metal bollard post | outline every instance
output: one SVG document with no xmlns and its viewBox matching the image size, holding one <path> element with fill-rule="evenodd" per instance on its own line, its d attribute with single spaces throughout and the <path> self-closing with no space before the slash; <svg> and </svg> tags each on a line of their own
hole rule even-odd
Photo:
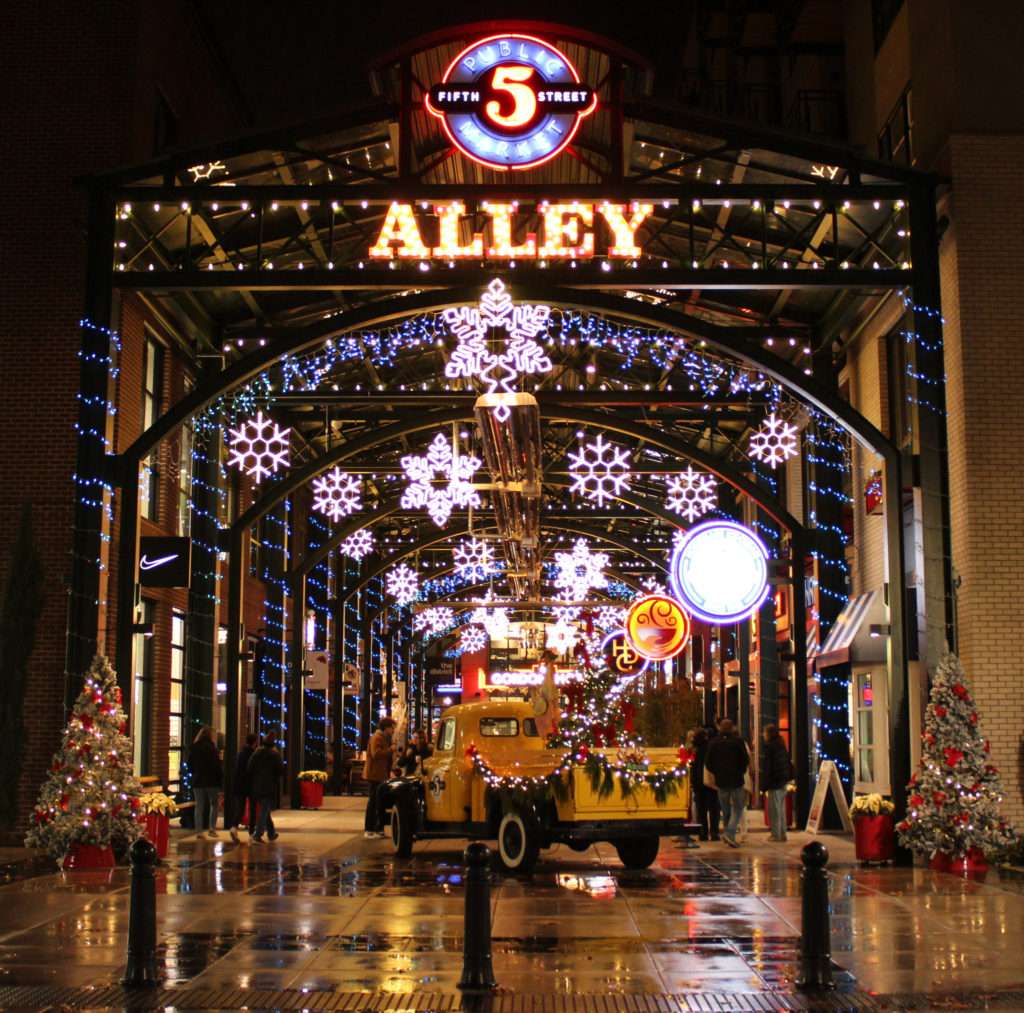
<svg viewBox="0 0 1024 1013">
<path fill-rule="evenodd" d="M 827 848 L 820 842 L 814 841 L 803 847 L 801 854 L 803 866 L 801 873 L 802 895 L 802 914 L 800 952 L 800 970 L 796 984 L 800 990 L 822 990 L 835 988 L 835 983 L 832 976 L 831 957 L 830 918 L 827 874 L 825 868 L 829 857 Z"/>
<path fill-rule="evenodd" d="M 466 877 L 463 966 L 458 988 L 470 990 L 490 990 L 498 987 L 492 969 L 490 894 L 489 883 L 490 849 L 481 842 L 473 842 L 465 849 Z"/>
<path fill-rule="evenodd" d="M 151 987 L 160 985 L 156 963 L 156 893 L 155 870 L 158 860 L 157 850 L 147 839 L 139 838 L 130 849 L 131 870 L 130 907 L 126 972 L 121 982 L 125 987 Z"/>
</svg>

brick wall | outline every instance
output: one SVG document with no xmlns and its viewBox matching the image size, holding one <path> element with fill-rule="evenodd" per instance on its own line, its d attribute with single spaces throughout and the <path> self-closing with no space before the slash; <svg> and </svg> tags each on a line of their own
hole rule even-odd
<svg viewBox="0 0 1024 1013">
<path fill-rule="evenodd" d="M 1024 326 L 1021 322 L 1021 265 L 1024 261 L 1024 207 L 1021 203 L 1019 166 L 1024 155 L 1024 136 L 952 135 L 949 145 L 954 183 L 949 213 L 952 223 L 942 241 L 941 262 L 947 369 L 947 397 L 953 562 L 962 580 L 958 595 L 960 654 L 975 688 L 983 730 L 991 740 L 993 759 L 1002 771 L 1007 812 L 1020 828 L 1024 823 L 1023 765 L 1024 761 L 1024 677 L 1018 659 L 1019 618 L 1015 610 L 1024 564 L 1024 483 L 1021 479 L 1021 462 L 1024 457 L 1024 408 L 1020 397 L 1024 382 Z"/>
</svg>

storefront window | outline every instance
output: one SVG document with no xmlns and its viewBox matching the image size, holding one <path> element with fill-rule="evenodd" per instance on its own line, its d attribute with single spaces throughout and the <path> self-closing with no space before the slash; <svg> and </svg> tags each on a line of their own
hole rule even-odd
<svg viewBox="0 0 1024 1013">
<path fill-rule="evenodd" d="M 144 346 L 142 409 L 142 431 L 148 430 L 161 414 L 164 353 L 163 346 L 147 331 Z M 154 450 L 142 463 L 140 510 L 143 517 L 154 521 L 158 520 L 159 463 L 158 450 Z"/>
<path fill-rule="evenodd" d="M 175 611 L 172 615 L 170 701 L 169 714 L 168 786 L 176 791 L 179 783 L 183 741 L 183 687 L 185 644 L 185 619 L 182 613 Z"/>
<path fill-rule="evenodd" d="M 862 783 L 874 783 L 876 766 L 874 731 L 874 691 L 872 673 L 865 672 L 857 674 L 855 707 L 856 721 L 856 780 Z"/>
<path fill-rule="evenodd" d="M 133 674 L 130 725 L 133 748 L 133 770 L 138 777 L 149 774 L 149 714 L 151 703 L 151 690 L 154 668 L 154 638 L 145 636 L 140 633 L 133 636 Z M 140 623 L 153 623 L 155 608 L 152 600 L 142 599 L 140 614 Z"/>
</svg>

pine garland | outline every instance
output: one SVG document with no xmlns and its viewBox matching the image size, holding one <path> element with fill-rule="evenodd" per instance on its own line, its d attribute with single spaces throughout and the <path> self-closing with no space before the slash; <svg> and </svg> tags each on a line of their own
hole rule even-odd
<svg viewBox="0 0 1024 1013">
<path fill-rule="evenodd" d="M 106 658 L 97 655 L 86 674 L 85 683 L 63 735 L 61 748 L 56 752 L 33 814 L 33 824 L 26 837 L 26 846 L 42 849 L 60 862 L 75 843 L 125 848 L 142 834 L 142 829 L 136 817 L 142 787 L 133 774 L 132 743 L 124 734 L 125 718 L 115 673 Z"/>
<path fill-rule="evenodd" d="M 977 710 L 971 695 L 969 681 L 957 656 L 948 651 L 938 664 L 926 713 L 921 764 L 907 786 L 908 806 L 907 816 L 896 826 L 901 845 L 929 856 L 941 853 L 958 859 L 974 851 L 992 857 L 1013 846 L 1014 832 L 998 811 L 1002 799 L 998 769 L 989 761 L 990 743 L 981 735 Z"/>
</svg>

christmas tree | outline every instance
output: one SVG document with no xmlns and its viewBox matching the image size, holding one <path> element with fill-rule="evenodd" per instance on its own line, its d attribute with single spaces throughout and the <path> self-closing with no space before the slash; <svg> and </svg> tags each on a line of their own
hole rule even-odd
<svg viewBox="0 0 1024 1013">
<path fill-rule="evenodd" d="M 929 856 L 939 853 L 959 858 L 974 850 L 988 855 L 1005 849 L 1013 843 L 1013 831 L 999 813 L 1001 798 L 998 769 L 989 761 L 989 743 L 981 735 L 977 710 L 972 698 L 967 677 L 958 658 L 948 651 L 940 661 L 933 681 L 930 700 L 926 713 L 921 765 L 908 784 L 908 813 L 897 827 L 900 843 L 905 847 Z"/>
<path fill-rule="evenodd" d="M 132 742 L 123 734 L 125 719 L 115 673 L 106 658 L 97 656 L 86 674 L 84 688 L 79 696 L 33 813 L 33 824 L 26 838 L 26 846 L 42 849 L 60 862 L 75 843 L 114 847 L 118 851 L 123 850 L 142 834 L 136 815 L 141 786 L 132 773 Z"/>
</svg>

